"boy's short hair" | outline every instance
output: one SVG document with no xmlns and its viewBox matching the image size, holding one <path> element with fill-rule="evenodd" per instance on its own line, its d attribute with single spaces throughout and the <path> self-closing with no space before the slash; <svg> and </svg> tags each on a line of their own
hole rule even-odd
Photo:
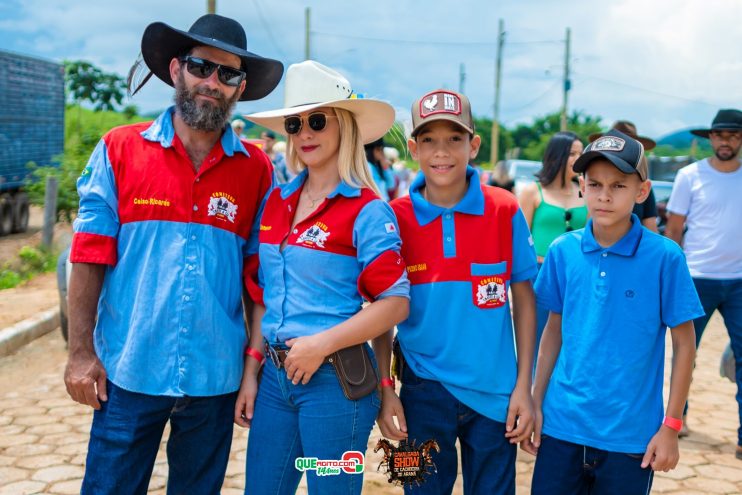
<svg viewBox="0 0 742 495">
<path fill-rule="evenodd" d="M 602 136 L 589 144 L 573 166 L 573 170 L 578 173 L 584 173 L 591 162 L 599 158 L 604 158 L 612 164 L 620 171 L 626 174 L 637 173 L 642 181 L 646 181 L 648 177 L 648 163 L 644 155 L 644 148 L 640 142 L 625 134 L 615 129 L 611 129 Z"/>
<path fill-rule="evenodd" d="M 424 126 L 434 121 L 443 120 L 451 122 L 460 127 L 472 137 L 475 129 L 471 111 L 470 102 L 466 96 L 449 90 L 437 89 L 424 95 L 413 103 L 411 110 L 413 128 L 410 136 L 414 139 Z"/>
</svg>

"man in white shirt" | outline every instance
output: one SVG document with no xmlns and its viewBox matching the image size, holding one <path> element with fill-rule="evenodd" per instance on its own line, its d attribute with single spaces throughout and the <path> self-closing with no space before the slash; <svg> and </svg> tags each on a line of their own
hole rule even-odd
<svg viewBox="0 0 742 495">
<path fill-rule="evenodd" d="M 742 170 L 739 156 L 742 145 L 742 111 L 734 109 L 719 110 L 710 128 L 693 130 L 693 134 L 710 140 L 715 155 L 684 167 L 678 172 L 667 208 L 669 215 L 665 234 L 683 246 L 694 283 L 706 314 L 694 321 L 697 346 L 699 346 L 704 329 L 714 311 L 718 309 L 723 317 L 731 342 L 736 364 L 737 399 L 740 417 L 736 457 L 742 461 L 742 220 Z M 687 227 L 684 239 L 682 234 Z"/>
</svg>

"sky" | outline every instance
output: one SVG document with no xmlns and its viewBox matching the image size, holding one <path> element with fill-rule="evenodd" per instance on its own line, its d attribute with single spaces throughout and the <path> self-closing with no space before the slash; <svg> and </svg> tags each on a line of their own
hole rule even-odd
<svg viewBox="0 0 742 495">
<path fill-rule="evenodd" d="M 500 99 L 500 122 L 508 128 L 561 109 L 566 29 L 571 28 L 571 86 L 568 108 L 599 116 L 606 127 L 619 118 L 634 121 L 640 134 L 656 138 L 688 127 L 708 127 L 718 109 L 742 107 L 742 0 L 615 0 L 607 3 L 590 0 L 377 0 L 364 2 L 317 0 L 217 0 L 217 13 L 236 19 L 246 28 L 249 51 L 280 60 L 287 66 L 305 59 L 305 8 L 310 6 L 310 57 L 344 73 L 356 92 L 391 102 L 401 121 L 409 121 L 409 107 L 416 98 L 437 87 L 460 90 L 460 66 L 465 68 L 464 93 L 469 97 L 475 116 L 493 117 L 496 44 L 499 18 L 505 26 Z M 142 33 L 147 25 L 158 20 L 185 31 L 207 9 L 207 0 L 64 0 L 0 0 L 0 49 L 52 60 L 87 60 L 107 71 L 125 75 L 140 51 Z M 130 102 L 146 113 L 165 109 L 172 99 L 173 90 L 154 77 Z M 262 101 L 238 103 L 237 112 L 246 113 L 282 107 L 283 83 Z"/>
</svg>

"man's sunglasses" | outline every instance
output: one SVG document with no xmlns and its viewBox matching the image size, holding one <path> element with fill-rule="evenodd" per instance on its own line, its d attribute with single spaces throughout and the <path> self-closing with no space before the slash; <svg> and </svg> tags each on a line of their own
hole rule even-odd
<svg viewBox="0 0 742 495">
<path fill-rule="evenodd" d="M 239 86 L 246 76 L 245 72 L 228 66 L 217 64 L 208 60 L 191 56 L 187 56 L 180 59 L 181 64 L 185 62 L 187 71 L 192 75 L 198 78 L 203 79 L 210 77 L 213 72 L 217 70 L 218 79 L 222 84 L 233 87 Z"/>
<path fill-rule="evenodd" d="M 322 131 L 326 126 L 327 122 L 327 118 L 336 118 L 336 115 L 327 115 L 321 112 L 316 112 L 309 115 L 306 119 L 310 129 L 316 132 Z M 297 134 L 301 131 L 304 119 L 296 114 L 285 118 L 284 123 L 284 127 L 287 134 L 292 135 Z"/>
</svg>

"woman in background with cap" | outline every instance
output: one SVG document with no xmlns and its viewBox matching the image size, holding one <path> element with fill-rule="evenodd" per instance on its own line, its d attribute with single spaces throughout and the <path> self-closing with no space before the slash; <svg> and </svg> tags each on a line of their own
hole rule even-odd
<svg viewBox="0 0 742 495">
<path fill-rule="evenodd" d="M 310 494 L 361 494 L 363 475 L 341 470 L 338 475 L 320 476 L 313 467 L 302 464 L 301 458 L 363 461 L 362 457 L 380 405 L 376 390 L 357 400 L 347 398 L 327 357 L 340 349 L 362 343 L 370 353 L 367 343 L 407 317 L 409 284 L 401 257 L 397 223 L 391 208 L 380 197 L 368 169 L 363 144 L 381 138 L 391 126 L 395 116 L 391 106 L 378 100 L 355 99 L 349 83 L 341 74 L 312 60 L 288 68 L 286 81 L 285 108 L 247 116 L 251 121 L 288 137 L 287 161 L 302 172 L 292 181 L 272 191 L 266 202 L 260 225 L 259 280 L 245 281 L 256 304 L 252 319 L 250 343 L 246 353 L 245 370 L 235 412 L 235 423 L 250 427 L 247 455 L 246 494 L 294 494 L 305 470 Z M 264 365 L 259 388 L 257 377 L 264 351 L 271 355 Z M 363 309 L 363 299 L 370 301 Z"/>
</svg>

